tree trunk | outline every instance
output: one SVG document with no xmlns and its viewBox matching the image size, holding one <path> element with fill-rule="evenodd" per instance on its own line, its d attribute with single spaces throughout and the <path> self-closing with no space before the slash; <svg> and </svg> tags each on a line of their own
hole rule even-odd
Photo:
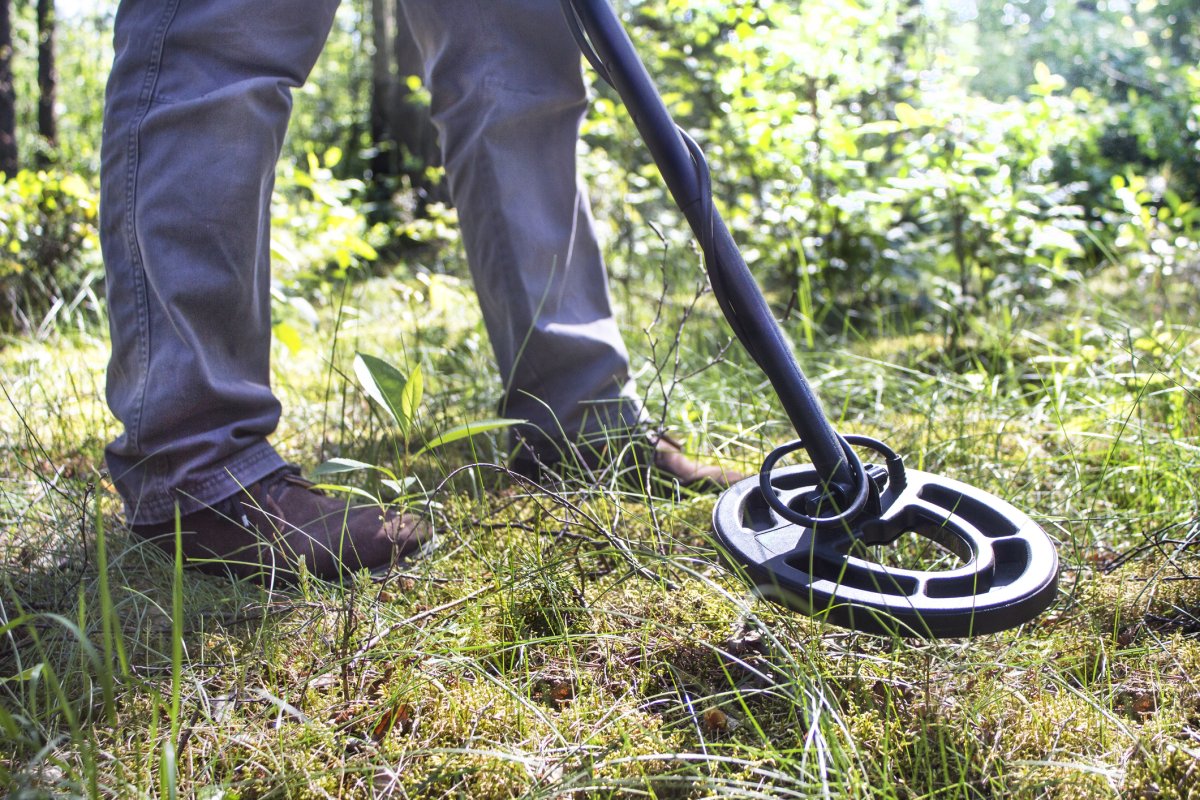
<svg viewBox="0 0 1200 800">
<path fill-rule="evenodd" d="M 55 42 L 56 24 L 54 0 L 37 0 L 38 58 L 38 83 L 39 91 L 38 114 L 38 133 L 50 149 L 57 147 L 57 123 L 55 110 L 58 80 L 55 57 Z"/>
<path fill-rule="evenodd" d="M 388 122 L 388 105 L 397 81 L 393 68 L 392 49 L 396 18 L 395 7 L 390 0 L 371 0 L 373 52 L 370 115 L 370 133 L 375 152 L 371 162 L 372 173 L 376 176 L 391 176 L 397 174 L 397 162 Z"/>
<path fill-rule="evenodd" d="M 0 0 L 0 173 L 10 176 L 15 175 L 18 167 L 18 153 L 16 133 L 16 116 L 15 89 L 12 71 L 12 34 L 11 15 L 12 7 L 11 0 Z"/>
<path fill-rule="evenodd" d="M 406 176 L 416 194 L 417 212 L 432 202 L 450 202 L 445 183 L 429 180 L 428 169 L 440 165 L 440 153 L 428 105 L 410 85 L 410 77 L 421 75 L 421 59 L 402 7 L 397 0 L 372 0 L 374 53 L 371 122 L 372 138 L 378 153 L 372 161 L 373 176 L 380 186 L 386 185 L 389 177 Z"/>
<path fill-rule="evenodd" d="M 430 108 L 427 101 L 420 98 L 411 87 L 410 78 L 422 76 L 423 64 L 413 35 L 401 8 L 399 9 L 394 47 L 398 77 L 390 106 L 392 110 L 391 127 L 404 159 L 402 170 L 411 177 L 422 204 L 433 202 L 449 202 L 448 188 L 444 182 L 436 183 L 430 180 L 427 174 L 428 168 L 441 166 L 441 157 L 437 134 L 432 123 Z"/>
</svg>

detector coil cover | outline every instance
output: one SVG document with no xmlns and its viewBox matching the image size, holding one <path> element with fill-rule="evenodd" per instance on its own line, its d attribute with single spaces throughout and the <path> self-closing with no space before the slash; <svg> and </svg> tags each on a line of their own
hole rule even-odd
<svg viewBox="0 0 1200 800">
<path fill-rule="evenodd" d="M 714 528 L 729 561 L 743 571 L 758 595 L 824 621 L 865 632 L 936 638 L 973 636 L 1008 629 L 1028 621 L 1047 608 L 1057 593 L 1058 553 L 1046 533 L 1026 515 L 1000 498 L 957 481 L 914 470 L 906 470 L 904 486 L 887 488 L 880 496 L 881 512 L 835 530 L 806 527 L 787 521 L 764 499 L 758 476 L 742 481 L 723 494 L 714 511 Z M 870 558 L 872 547 L 890 545 L 909 535 L 924 536 L 965 562 L 953 569 L 926 571 L 885 566 Z M 804 466 L 779 469 L 770 474 L 770 486 L 783 505 L 801 507 L 821 486 L 816 469 Z"/>
</svg>

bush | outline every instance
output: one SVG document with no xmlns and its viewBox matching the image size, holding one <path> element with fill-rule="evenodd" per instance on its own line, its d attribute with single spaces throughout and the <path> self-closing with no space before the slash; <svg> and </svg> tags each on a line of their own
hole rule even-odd
<svg viewBox="0 0 1200 800">
<path fill-rule="evenodd" d="M 362 179 L 337 177 L 334 170 L 344 158 L 341 150 L 333 146 L 320 155 L 308 149 L 300 166 L 285 158 L 278 164 L 276 186 L 272 201 L 272 259 L 275 335 L 294 351 L 304 338 L 294 321 L 310 328 L 318 323 L 314 306 L 337 294 L 336 288 L 346 280 L 369 276 L 369 265 L 380 265 L 380 248 L 402 238 L 413 243 L 445 244 L 456 240 L 455 215 L 438 205 L 427 208 L 425 218 L 392 219 L 387 222 L 371 222 L 365 197 L 369 188 Z M 390 268 L 390 261 L 380 268 Z"/>
<path fill-rule="evenodd" d="M 335 284 L 348 278 L 357 270 L 380 259 L 379 248 L 402 239 L 411 244 L 447 245 L 457 240 L 456 216 L 441 205 L 433 205 L 424 209 L 425 215 L 418 217 L 398 199 L 393 208 L 397 213 L 385 222 L 372 222 L 366 196 L 369 188 L 362 179 L 337 177 L 334 170 L 343 159 L 343 152 L 334 146 L 320 155 L 309 150 L 301 167 L 287 160 L 280 161 L 272 204 L 272 254 L 276 283 L 287 289 L 323 295 Z"/>
<path fill-rule="evenodd" d="M 1132 278 L 1144 286 L 1159 291 L 1172 283 L 1171 276 L 1182 275 L 1193 281 L 1200 277 L 1200 203 L 1184 198 L 1169 188 L 1167 179 L 1162 176 L 1146 177 L 1130 172 L 1124 175 L 1114 175 L 1111 180 L 1112 201 L 1103 216 L 1106 228 L 1116 233 L 1113 242 L 1114 254 L 1128 269 Z"/>
<path fill-rule="evenodd" d="M 761 281 L 793 297 L 800 311 L 819 320 L 824 312 L 874 313 L 875 308 L 908 311 L 941 307 L 954 315 L 984 298 L 1011 305 L 1068 277 L 1090 261 L 1085 197 L 1091 186 L 1084 168 L 1094 158 L 1098 121 L 1107 107 L 1086 90 L 1067 91 L 1064 80 L 1043 63 L 1027 69 L 1025 97 L 995 102 L 970 91 L 963 67 L 935 42 L 938 21 L 922 14 L 923 5 L 870 1 L 812 0 L 798 7 L 789 3 L 723 4 L 713 1 L 698 14 L 695 4 L 637 4 L 633 23 L 649 32 L 637 37 L 650 68 L 680 123 L 694 133 L 712 160 L 718 204 Z M 626 174 L 602 162 L 607 157 L 626 167 L 646 162 L 624 113 L 604 88 L 586 132 L 604 197 L 631 198 L 636 208 L 602 208 L 599 216 L 620 220 L 619 240 L 634 241 L 648 221 L 671 237 L 683 226 L 663 216 L 657 177 L 644 171 Z M 650 238 L 640 251 L 652 253 L 657 244 Z"/>
<path fill-rule="evenodd" d="M 102 281 L 97 224 L 97 188 L 74 172 L 23 170 L 0 185 L 0 301 L 4 307 L 0 317 L 0 331 L 44 335 L 57 324 L 68 322 L 81 325 L 100 316 L 101 305 L 96 286 Z"/>
</svg>

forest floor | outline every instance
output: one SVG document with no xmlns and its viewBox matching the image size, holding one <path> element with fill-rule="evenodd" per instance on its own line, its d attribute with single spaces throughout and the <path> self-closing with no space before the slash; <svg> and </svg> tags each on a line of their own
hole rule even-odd
<svg viewBox="0 0 1200 800">
<path fill-rule="evenodd" d="M 11 796 L 362 797 L 865 797 L 878 798 L 1197 797 L 1200 774 L 1200 323 L 1196 276 L 1141 282 L 1111 269 L 1038 301 L 971 312 L 949 336 L 944 319 L 874 325 L 867 331 L 787 323 L 803 347 L 802 362 L 840 430 L 885 438 L 913 467 L 972 483 L 1026 510 L 1056 540 L 1061 560 L 1059 596 L 1047 614 L 1003 634 L 939 641 L 862 634 L 820 623 L 754 598 L 718 558 L 710 529 L 714 497 L 658 500 L 607 485 L 523 486 L 492 465 L 503 461 L 503 435 L 476 436 L 417 455 L 438 432 L 494 415 L 497 381 L 469 285 L 454 276 L 380 277 L 354 284 L 307 329 L 297 317 L 275 350 L 274 381 L 286 413 L 275 445 L 309 471 L 335 457 L 372 466 L 325 477 L 431 514 L 440 547 L 387 578 L 335 586 L 312 580 L 274 591 L 183 571 L 129 536 L 102 462 L 102 447 L 119 429 L 102 402 L 106 345 L 99 332 L 7 341 L 1 350 L 0 448 L 0 776 Z M 790 432 L 767 384 L 729 337 L 711 297 L 678 280 L 672 292 L 617 274 L 614 286 L 649 409 L 690 452 L 751 472 Z M 420 366 L 424 395 L 412 425 L 398 431 L 363 390 L 353 367 L 356 352 L 386 359 L 407 376 Z M 898 558 L 929 558 L 928 548 L 911 547 Z"/>
</svg>

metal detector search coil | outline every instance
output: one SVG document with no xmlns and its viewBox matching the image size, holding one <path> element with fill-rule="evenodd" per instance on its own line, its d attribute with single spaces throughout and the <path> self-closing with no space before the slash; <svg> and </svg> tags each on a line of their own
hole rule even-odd
<svg viewBox="0 0 1200 800">
<path fill-rule="evenodd" d="M 879 634 L 936 638 L 974 636 L 1003 630 L 1037 615 L 1053 601 L 1057 588 L 1058 557 L 1047 535 L 1026 515 L 1000 499 L 957 481 L 908 469 L 904 486 L 883 492 L 881 510 L 839 530 L 798 525 L 784 518 L 765 498 L 757 477 L 744 480 L 722 495 L 714 511 L 714 528 L 729 560 L 744 574 L 758 595 L 805 614 L 852 629 Z M 905 535 L 925 536 L 966 563 L 949 570 L 923 571 L 884 566 L 870 559 L 869 548 L 892 544 Z M 770 473 L 771 494 L 785 507 L 802 504 L 821 484 L 812 467 L 790 467 Z"/>
<path fill-rule="evenodd" d="M 1052 541 L 1033 520 L 1000 498 L 954 480 L 906 469 L 901 459 L 882 443 L 863 437 L 843 436 L 833 429 L 747 264 L 713 203 L 708 166 L 700 147 L 674 123 L 624 28 L 606 0 L 561 0 L 568 24 L 585 57 L 621 97 L 674 198 L 698 240 L 714 294 L 734 334 L 768 378 L 800 439 L 775 450 L 765 461 L 760 475 L 733 486 L 719 500 L 714 513 L 714 529 L 726 556 L 763 597 L 836 624 L 872 633 L 955 638 L 993 632 L 1021 625 L 1046 609 L 1056 596 L 1058 561 Z M 869 558 L 869 548 L 892 543 L 907 535 L 924 536 L 965 561 L 963 566 L 942 572 L 888 568 Z M 812 466 L 775 469 L 780 457 L 803 448 Z M 853 448 L 865 447 L 884 457 L 884 466 L 865 465 Z"/>
</svg>

